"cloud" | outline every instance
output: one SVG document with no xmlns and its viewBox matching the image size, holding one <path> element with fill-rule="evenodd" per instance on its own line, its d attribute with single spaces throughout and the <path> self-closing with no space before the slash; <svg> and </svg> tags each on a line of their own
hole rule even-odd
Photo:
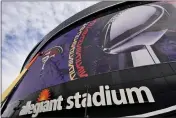
<svg viewBox="0 0 176 118">
<path fill-rule="evenodd" d="M 20 71 L 22 65 L 25 59 L 34 46 L 49 32 L 66 19 L 89 6 L 90 6 L 98 2 L 99 1 L 83 2 L 64 2 L 62 1 L 58 2 L 55 1 L 51 2 L 2 2 L 2 91 L 4 91 L 13 81 L 16 78 Z"/>
</svg>

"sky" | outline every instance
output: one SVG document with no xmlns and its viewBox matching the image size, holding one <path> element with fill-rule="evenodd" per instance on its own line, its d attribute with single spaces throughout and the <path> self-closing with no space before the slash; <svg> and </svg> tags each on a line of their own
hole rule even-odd
<svg viewBox="0 0 176 118">
<path fill-rule="evenodd" d="M 59 1 L 56 1 L 52 2 L 2 2 L 2 45 L 1 43 L 2 49 L 2 92 L 10 85 L 17 76 L 18 75 L 23 64 L 27 56 L 34 46 L 49 32 L 57 26 L 62 22 L 71 16 L 84 9 L 98 2 L 99 1 L 79 1 L 73 2 L 67 1 L 69 2 Z"/>
</svg>

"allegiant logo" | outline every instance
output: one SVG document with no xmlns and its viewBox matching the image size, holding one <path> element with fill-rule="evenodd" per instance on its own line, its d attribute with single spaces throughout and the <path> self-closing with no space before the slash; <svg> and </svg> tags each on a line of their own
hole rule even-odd
<svg viewBox="0 0 176 118">
<path fill-rule="evenodd" d="M 47 100 L 51 99 L 50 98 L 50 93 L 49 89 L 44 89 L 44 91 L 43 89 L 39 95 L 38 99 L 36 100 L 39 102 Z"/>
<path fill-rule="evenodd" d="M 135 87 L 123 89 L 119 89 L 119 91 L 113 90 L 109 90 L 109 86 L 107 84 L 104 88 L 104 86 L 99 86 L 99 91 L 92 94 L 92 95 L 89 93 L 85 93 L 81 95 L 80 94 L 79 92 L 75 93 L 75 95 L 74 96 L 70 96 L 67 98 L 67 102 L 66 109 L 79 108 L 83 107 L 102 106 L 111 105 L 115 104 L 116 105 L 131 104 L 140 103 L 144 103 L 144 94 L 142 94 L 142 92 L 145 93 L 145 97 L 147 98 L 149 103 L 151 103 L 155 102 L 155 101 L 151 92 L 148 87 L 143 86 L 139 88 Z M 57 99 L 43 101 L 35 104 L 31 104 L 31 101 L 28 101 L 25 106 L 23 106 L 19 114 L 20 116 L 23 115 L 32 114 L 32 117 L 36 117 L 39 113 L 45 112 L 54 111 L 58 110 L 59 111 L 63 109 L 62 104 L 63 98 L 61 94 Z M 135 93 L 137 98 L 137 101 L 135 102 L 133 93 Z M 119 93 L 118 97 L 117 94 L 117 93 Z"/>
</svg>

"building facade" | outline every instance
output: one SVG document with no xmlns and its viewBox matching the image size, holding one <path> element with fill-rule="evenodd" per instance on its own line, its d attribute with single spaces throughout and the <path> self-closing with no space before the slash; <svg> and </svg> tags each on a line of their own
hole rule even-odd
<svg viewBox="0 0 176 118">
<path fill-rule="evenodd" d="M 34 61 L 7 97 L 2 107 L 2 116 L 7 117 L 15 116 L 22 117 L 126 117 L 124 116 L 135 117 L 176 116 L 176 27 L 175 23 L 176 19 L 176 2 L 131 2 L 133 1 L 119 2 L 101 2 L 90 7 L 73 16 L 62 23 L 47 35 L 44 38 L 31 52 L 24 63 L 22 70 L 36 57 Z"/>
</svg>

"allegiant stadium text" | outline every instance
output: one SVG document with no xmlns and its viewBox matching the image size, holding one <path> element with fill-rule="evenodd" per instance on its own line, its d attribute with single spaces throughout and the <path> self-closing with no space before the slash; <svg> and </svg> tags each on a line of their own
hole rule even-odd
<svg viewBox="0 0 176 118">
<path fill-rule="evenodd" d="M 131 104 L 140 103 L 144 103 L 144 96 L 141 92 L 145 93 L 149 103 L 151 103 L 155 102 L 155 101 L 151 92 L 149 88 L 145 86 L 143 86 L 139 88 L 135 87 L 123 89 L 119 89 L 119 91 L 115 90 L 110 90 L 108 85 L 105 86 L 99 86 L 99 91 L 92 94 L 92 95 L 89 93 L 85 93 L 81 95 L 80 94 L 79 92 L 75 93 L 75 95 L 73 96 L 69 96 L 67 99 L 67 104 L 65 108 L 65 109 L 69 109 L 76 108 L 97 106 L 116 105 Z M 23 115 L 32 114 L 32 117 L 36 117 L 39 113 L 53 111 L 59 110 L 58 111 L 63 109 L 62 103 L 63 101 L 63 96 L 61 95 L 56 99 L 43 101 L 35 104 L 31 104 L 31 101 L 28 101 L 25 106 L 23 106 L 19 114 L 20 116 Z M 133 93 L 135 93 L 137 97 L 137 101 L 134 100 L 134 97 L 135 98 Z M 119 95 L 115 94 L 118 93 L 119 93 Z"/>
</svg>

